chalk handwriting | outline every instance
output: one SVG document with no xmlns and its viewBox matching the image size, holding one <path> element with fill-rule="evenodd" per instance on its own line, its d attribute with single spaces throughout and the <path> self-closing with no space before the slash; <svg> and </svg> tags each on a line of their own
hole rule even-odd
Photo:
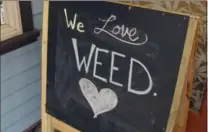
<svg viewBox="0 0 208 132">
<path fill-rule="evenodd" d="M 79 71 L 81 71 L 81 68 L 84 63 L 85 71 L 85 73 L 88 73 L 89 69 L 89 67 L 92 57 L 92 55 L 94 51 L 96 46 L 93 44 L 92 44 L 88 60 L 87 63 L 85 58 L 84 56 L 81 62 L 80 62 L 78 49 L 77 44 L 77 39 L 72 38 L 73 46 L 76 59 L 77 66 Z"/>
<path fill-rule="evenodd" d="M 115 108 L 118 102 L 118 100 L 117 96 L 114 91 L 113 91 L 109 88 L 102 88 L 99 93 L 98 90 L 96 86 L 89 80 L 85 78 L 81 78 L 79 81 L 79 83 L 82 93 L 90 105 L 94 113 L 94 118 L 97 118 L 97 115 L 110 111 Z"/>
<path fill-rule="evenodd" d="M 117 86 L 123 87 L 123 84 L 116 82 L 112 80 L 113 75 L 113 71 L 118 71 L 119 69 L 119 68 L 114 66 L 114 64 L 115 56 L 119 56 L 123 58 L 125 58 L 125 55 L 120 53 L 118 53 L 114 51 L 112 51 L 111 57 L 111 61 L 110 74 L 109 82 Z"/>
<path fill-rule="evenodd" d="M 133 58 L 131 58 L 130 63 L 129 77 L 128 80 L 128 91 L 135 94 L 142 95 L 148 94 L 151 90 L 153 85 L 152 77 L 151 76 L 148 70 L 145 65 L 141 62 Z M 134 62 L 135 62 L 141 66 L 142 66 L 145 71 L 147 74 L 149 80 L 149 84 L 147 89 L 143 91 L 141 91 L 135 90 L 131 88 L 132 76 L 132 74 L 133 70 L 132 72 Z"/>
<path fill-rule="evenodd" d="M 75 12 L 74 16 L 73 23 L 71 19 L 70 22 L 68 18 L 67 10 L 68 9 L 64 8 L 65 20 L 66 20 L 67 28 L 71 28 L 73 31 L 75 28 L 75 24 L 76 26 L 77 31 L 81 32 L 82 33 L 86 31 L 83 29 L 84 28 L 84 24 L 82 22 L 78 22 L 77 24 L 77 15 Z"/>
<path fill-rule="evenodd" d="M 98 65 L 102 66 L 102 62 L 98 62 L 98 53 L 101 52 L 108 53 L 109 51 L 105 49 L 101 49 L 97 47 L 95 53 L 94 65 L 93 76 L 98 79 L 104 81 L 102 82 L 107 82 L 107 78 L 106 80 L 105 78 L 100 76 L 96 74 L 97 65 Z"/>
<path fill-rule="evenodd" d="M 128 44 L 135 45 L 141 45 L 145 44 L 148 40 L 148 37 L 146 33 L 144 33 L 145 39 L 141 42 L 135 42 L 140 40 L 140 37 L 138 36 L 136 36 L 137 30 L 136 28 L 129 29 L 128 27 L 125 27 L 125 25 L 120 25 L 122 26 L 117 25 L 113 27 L 111 31 L 107 31 L 106 28 L 109 22 L 112 22 L 116 20 L 116 16 L 115 15 L 111 15 L 107 20 L 102 19 L 98 19 L 103 22 L 104 22 L 104 25 L 101 27 L 103 28 L 97 27 L 94 28 L 94 33 L 97 34 L 101 34 L 99 33 L 103 32 L 120 41 Z M 127 41 L 123 39 L 126 36 L 128 36 L 128 39 L 131 41 Z M 122 38 L 117 37 L 119 34 L 121 37 Z"/>
<path fill-rule="evenodd" d="M 87 62 L 86 63 L 86 58 L 84 55 L 81 61 L 80 60 L 79 54 L 77 46 L 77 39 L 73 38 L 72 39 L 73 47 L 76 59 L 76 62 L 79 73 L 84 65 L 85 73 L 88 73 L 90 64 L 92 59 L 93 54 L 94 54 L 94 58 L 93 73 L 93 77 L 98 79 L 106 83 L 107 83 L 108 80 L 111 84 L 121 87 L 123 87 L 123 84 L 113 81 L 113 75 L 115 72 L 115 71 L 119 72 L 119 68 L 114 65 L 115 57 L 116 56 L 125 59 L 126 55 L 113 51 L 110 52 L 110 51 L 106 49 L 102 49 L 93 44 L 91 46 Z M 148 70 L 144 64 L 138 60 L 134 58 L 131 57 L 130 60 L 129 72 L 128 77 L 128 89 L 127 87 L 128 92 L 139 95 L 143 95 L 147 94 L 151 91 L 153 84 L 152 78 Z M 137 64 L 141 66 L 143 68 L 147 75 L 149 80 L 148 88 L 142 91 L 136 90 L 133 89 L 131 85 L 132 85 L 132 78 L 133 68 L 135 64 Z M 108 54 L 111 53 L 111 57 L 110 72 L 109 79 L 107 79 L 97 74 L 97 66 L 102 66 L 102 64 L 101 60 L 99 61 L 98 61 L 100 53 L 104 54 Z M 95 55 L 94 53 L 95 51 Z"/>
</svg>

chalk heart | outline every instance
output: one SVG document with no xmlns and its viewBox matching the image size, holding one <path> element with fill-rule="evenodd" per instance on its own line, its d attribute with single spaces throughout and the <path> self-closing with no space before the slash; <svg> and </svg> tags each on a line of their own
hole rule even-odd
<svg viewBox="0 0 208 132">
<path fill-rule="evenodd" d="M 81 78 L 79 81 L 79 84 L 82 92 L 84 96 L 90 105 L 94 113 L 94 118 L 97 118 L 97 115 L 110 111 L 115 108 L 118 102 L 118 99 L 116 94 L 115 93 L 115 92 L 108 88 L 104 88 L 99 91 L 101 92 L 98 92 L 97 87 L 89 80 L 85 78 Z"/>
</svg>

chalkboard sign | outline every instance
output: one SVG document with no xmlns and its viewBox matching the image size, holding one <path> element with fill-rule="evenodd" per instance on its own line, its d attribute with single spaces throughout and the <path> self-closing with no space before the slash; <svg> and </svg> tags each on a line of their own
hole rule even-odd
<svg viewBox="0 0 208 132">
<path fill-rule="evenodd" d="M 180 98 L 180 93 L 184 85 L 188 64 L 192 49 L 192 41 L 187 41 L 187 35 L 190 29 L 191 17 L 181 14 L 177 14 L 165 12 L 144 8 L 109 2 L 88 2 L 50 1 L 48 13 L 47 56 L 47 74 L 46 109 L 47 113 L 82 132 L 161 132 L 166 131 L 170 119 L 176 119 L 176 116 L 171 117 L 171 111 L 178 110 L 178 105 Z M 193 32 L 189 37 L 193 38 Z"/>
</svg>

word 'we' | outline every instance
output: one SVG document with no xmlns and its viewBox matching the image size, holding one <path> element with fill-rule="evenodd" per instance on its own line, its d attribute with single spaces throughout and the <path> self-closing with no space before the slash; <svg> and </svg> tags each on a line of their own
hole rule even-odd
<svg viewBox="0 0 208 132">
<path fill-rule="evenodd" d="M 77 14 L 76 13 L 74 14 L 73 23 L 71 19 L 69 22 L 67 11 L 66 7 L 64 10 L 65 18 L 67 26 L 67 28 L 72 28 L 70 29 L 74 30 L 76 25 L 77 32 L 78 31 L 82 33 L 85 32 L 84 27 L 84 26 L 83 22 L 78 22 L 78 24 L 76 18 L 77 20 Z"/>
</svg>

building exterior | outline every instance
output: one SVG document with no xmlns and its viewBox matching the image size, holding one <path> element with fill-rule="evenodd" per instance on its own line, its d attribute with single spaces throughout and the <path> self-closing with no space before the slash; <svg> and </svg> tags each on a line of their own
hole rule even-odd
<svg viewBox="0 0 208 132">
<path fill-rule="evenodd" d="M 1 24 L 4 24 L 5 22 L 4 13 L 3 4 L 1 2 L 0 7 L 0 16 Z"/>
<path fill-rule="evenodd" d="M 0 132 L 22 132 L 38 121 L 40 120 L 40 106 L 41 102 L 40 93 L 40 77 L 41 69 L 40 65 L 41 61 L 41 37 L 39 37 L 37 41 L 34 42 L 22 47 L 7 53 L 0 56 L 0 89 L 1 113 L 1 123 Z M 37 29 L 42 30 L 42 18 L 43 0 L 32 0 L 32 6 L 34 27 Z M 0 11 L 3 12 L 3 10 Z"/>
</svg>

